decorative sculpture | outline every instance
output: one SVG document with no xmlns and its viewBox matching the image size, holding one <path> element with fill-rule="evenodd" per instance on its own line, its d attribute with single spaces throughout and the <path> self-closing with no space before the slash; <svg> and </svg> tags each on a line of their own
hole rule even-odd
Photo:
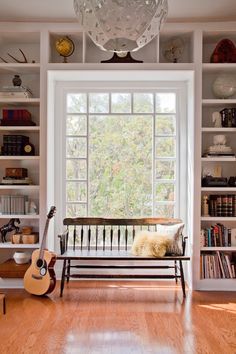
<svg viewBox="0 0 236 354">
<path fill-rule="evenodd" d="M 21 53 L 23 57 L 23 60 L 20 60 L 11 55 L 12 54 L 7 53 L 9 57 L 13 59 L 15 62 L 20 63 L 28 63 L 28 61 L 23 51 L 19 48 L 19 50 Z M 7 63 L 9 62 L 4 59 L 5 58 L 0 57 L 0 58 L 3 62 Z M 34 59 L 32 62 L 33 63 L 35 63 Z"/>
<path fill-rule="evenodd" d="M 213 112 L 212 117 L 212 121 L 214 125 L 214 127 L 222 127 L 222 121 L 220 112 Z"/>
<path fill-rule="evenodd" d="M 15 225 L 15 223 L 20 224 L 20 222 L 19 218 L 12 218 L 7 224 L 3 225 L 0 229 L 1 242 L 6 242 L 6 237 L 7 233 L 8 233 L 15 230 L 16 233 L 20 232 L 19 231 L 19 227 Z"/>
</svg>

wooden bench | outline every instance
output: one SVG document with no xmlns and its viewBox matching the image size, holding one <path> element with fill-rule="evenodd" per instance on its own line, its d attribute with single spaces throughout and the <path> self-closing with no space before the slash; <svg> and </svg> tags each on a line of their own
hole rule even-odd
<svg viewBox="0 0 236 354">
<path fill-rule="evenodd" d="M 181 223 L 181 219 L 153 218 L 125 219 L 89 218 L 65 218 L 63 223 L 66 227 L 65 233 L 59 235 L 61 255 L 57 258 L 63 261 L 61 280 L 60 295 L 62 298 L 65 281 L 69 282 L 70 278 L 136 278 L 163 279 L 174 278 L 176 282 L 180 279 L 184 298 L 185 296 L 185 282 L 182 262 L 190 260 L 190 257 L 185 256 L 186 237 L 181 235 L 182 240 L 183 254 L 179 256 L 174 255 L 166 256 L 160 258 L 135 256 L 131 254 L 131 246 L 137 232 L 145 228 L 151 231 L 155 231 L 157 224 L 170 225 Z M 72 268 L 74 270 L 91 269 L 89 270 L 98 269 L 118 270 L 125 269 L 173 269 L 173 274 L 128 274 L 97 274 L 71 273 Z M 172 261 L 167 265 L 163 264 L 162 261 Z M 142 265 L 138 264 L 142 260 Z M 86 261 L 85 265 L 82 261 Z M 120 264 L 125 262 L 127 264 Z"/>
</svg>

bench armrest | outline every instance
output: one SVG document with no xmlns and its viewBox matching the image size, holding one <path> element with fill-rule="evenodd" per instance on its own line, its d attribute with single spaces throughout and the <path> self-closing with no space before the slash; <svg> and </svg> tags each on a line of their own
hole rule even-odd
<svg viewBox="0 0 236 354">
<path fill-rule="evenodd" d="M 183 257 L 185 255 L 186 245 L 186 241 L 187 243 L 188 236 L 183 236 L 182 246 L 183 250 Z"/>
<path fill-rule="evenodd" d="M 65 253 L 67 251 L 68 243 L 68 237 L 69 231 L 67 230 L 65 230 L 62 234 L 58 235 L 58 237 L 60 240 L 60 249 L 61 255 Z"/>
</svg>

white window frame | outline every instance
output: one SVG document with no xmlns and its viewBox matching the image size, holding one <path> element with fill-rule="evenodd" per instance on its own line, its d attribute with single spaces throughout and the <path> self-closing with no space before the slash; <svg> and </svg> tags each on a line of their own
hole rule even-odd
<svg viewBox="0 0 236 354">
<path fill-rule="evenodd" d="M 181 109 L 179 116 L 181 120 L 179 133 L 181 138 L 179 169 L 180 177 L 179 194 L 177 197 L 180 205 L 179 214 L 180 218 L 187 222 L 186 217 L 188 209 L 187 190 L 189 175 L 187 175 L 187 150 L 190 151 L 189 144 L 192 144 L 187 135 L 188 127 L 188 122 L 191 120 L 192 112 L 186 101 L 190 99 L 190 107 L 192 103 L 191 99 L 193 91 L 193 75 L 192 71 L 180 71 L 136 70 L 83 70 L 69 71 L 66 70 L 62 71 L 48 71 L 48 137 L 47 141 L 48 145 L 47 178 L 47 205 L 56 204 L 57 210 L 54 226 L 54 230 L 55 236 L 59 234 L 63 228 L 62 222 L 65 215 L 61 207 L 64 203 L 63 199 L 62 182 L 64 177 L 61 171 L 65 171 L 65 167 L 62 163 L 62 146 L 66 142 L 62 140 L 62 125 L 60 123 L 65 115 L 65 102 L 62 101 L 65 96 L 65 92 L 81 87 L 90 91 L 94 89 L 94 82 L 100 87 L 104 87 L 106 92 L 110 89 L 116 89 L 120 91 L 119 87 L 124 88 L 124 83 L 130 89 L 135 91 L 140 88 L 151 90 L 164 89 L 177 90 L 181 92 L 177 110 Z M 50 244 L 54 247 L 54 240 Z M 187 115 L 191 114 L 187 121 Z"/>
</svg>

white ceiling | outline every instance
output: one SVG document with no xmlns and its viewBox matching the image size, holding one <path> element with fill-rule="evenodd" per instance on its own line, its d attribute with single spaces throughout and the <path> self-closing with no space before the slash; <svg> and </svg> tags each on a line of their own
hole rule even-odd
<svg viewBox="0 0 236 354">
<path fill-rule="evenodd" d="M 61 21 L 74 22 L 76 19 L 73 8 L 73 0 L 0 0 L 0 21 L 48 21 L 52 22 L 57 21 Z M 169 22 L 180 21 L 207 21 L 236 20 L 236 0 L 169 0 L 169 9 L 168 20 Z"/>
</svg>

